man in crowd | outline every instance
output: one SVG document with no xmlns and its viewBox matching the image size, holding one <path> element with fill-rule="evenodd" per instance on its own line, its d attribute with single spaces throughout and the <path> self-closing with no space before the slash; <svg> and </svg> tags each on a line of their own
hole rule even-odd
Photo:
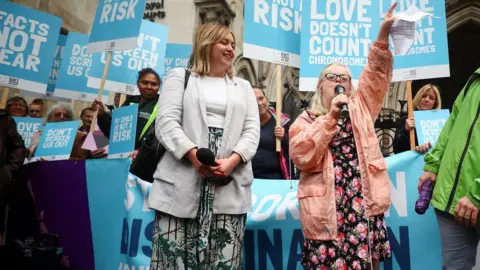
<svg viewBox="0 0 480 270">
<path fill-rule="evenodd" d="M 30 104 L 28 109 L 28 113 L 30 117 L 35 118 L 42 118 L 43 116 L 43 112 L 44 102 L 40 99 L 34 99 Z"/>
</svg>

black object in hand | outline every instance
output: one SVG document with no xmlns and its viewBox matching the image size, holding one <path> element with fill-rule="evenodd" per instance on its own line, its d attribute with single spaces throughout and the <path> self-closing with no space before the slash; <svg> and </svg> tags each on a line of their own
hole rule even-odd
<svg viewBox="0 0 480 270">
<path fill-rule="evenodd" d="M 348 118 L 349 116 L 349 112 L 347 104 L 342 104 L 341 109 L 341 111 L 340 116 L 344 118 Z M 339 85 L 336 85 L 335 90 L 336 95 L 343 94 L 345 94 L 345 89 L 341 84 L 337 84 Z"/>
<path fill-rule="evenodd" d="M 215 162 L 215 156 L 213 152 L 210 149 L 206 148 L 199 148 L 196 153 L 196 157 L 203 165 L 210 166 L 215 166 L 219 165 Z M 226 176 L 228 177 L 216 177 L 214 181 L 220 185 L 227 185 L 234 179 L 230 176 Z"/>
</svg>

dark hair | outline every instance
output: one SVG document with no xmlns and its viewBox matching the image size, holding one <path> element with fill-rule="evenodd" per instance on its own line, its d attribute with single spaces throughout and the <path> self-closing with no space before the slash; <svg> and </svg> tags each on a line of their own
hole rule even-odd
<svg viewBox="0 0 480 270">
<path fill-rule="evenodd" d="M 44 103 L 43 100 L 38 98 L 36 99 L 35 99 L 29 104 L 32 105 L 42 105 L 43 107 Z"/>
<path fill-rule="evenodd" d="M 261 90 L 261 91 L 265 97 L 267 97 L 266 93 L 264 89 L 264 87 L 260 86 L 258 86 L 252 85 L 252 89 L 254 90 L 257 89 Z"/>
<path fill-rule="evenodd" d="M 144 76 L 148 74 L 152 74 L 156 77 L 159 82 L 159 85 L 163 84 L 162 83 L 161 79 L 157 72 L 151 68 L 143 68 L 145 69 L 141 69 L 138 73 L 137 84 L 139 83 L 140 79 Z"/>
<path fill-rule="evenodd" d="M 88 107 L 84 108 L 81 112 L 80 117 L 84 117 L 82 116 L 88 111 L 94 112 L 94 111 L 91 107 Z"/>
</svg>

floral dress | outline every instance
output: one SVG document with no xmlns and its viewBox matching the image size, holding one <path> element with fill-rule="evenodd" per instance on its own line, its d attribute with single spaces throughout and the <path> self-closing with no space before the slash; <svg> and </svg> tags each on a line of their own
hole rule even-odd
<svg viewBox="0 0 480 270">
<path fill-rule="evenodd" d="M 351 123 L 348 119 L 339 125 L 340 129 L 335 136 L 330 146 L 334 164 L 338 234 L 336 239 L 331 241 L 311 240 L 305 239 L 303 251 L 302 264 L 309 269 L 370 269 L 371 262 L 370 253 L 372 258 L 381 261 L 391 257 L 390 245 L 388 239 L 384 214 L 376 216 L 367 219 L 364 206 L 362 191 L 362 185 L 355 142 Z"/>
</svg>

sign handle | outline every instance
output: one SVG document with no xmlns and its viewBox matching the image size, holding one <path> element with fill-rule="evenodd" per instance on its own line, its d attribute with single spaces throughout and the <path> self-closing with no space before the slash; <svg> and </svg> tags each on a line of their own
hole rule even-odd
<svg viewBox="0 0 480 270">
<path fill-rule="evenodd" d="M 276 67 L 276 127 L 281 127 L 281 118 L 282 112 L 281 114 L 282 108 L 282 100 L 281 73 L 281 65 L 277 64 Z M 279 152 L 281 151 L 281 140 L 278 138 L 276 138 L 276 151 Z"/>
<path fill-rule="evenodd" d="M 101 79 L 99 91 L 97 96 L 97 100 L 102 100 L 103 92 L 105 84 L 106 79 L 111 61 L 112 51 L 108 51 L 105 65 L 102 77 Z M 90 133 L 93 133 L 97 124 L 98 111 L 97 109 L 94 113 L 92 120 L 92 122 L 90 128 Z"/>
<path fill-rule="evenodd" d="M 126 99 L 126 94 L 121 94 L 120 96 L 119 103 L 119 107 L 121 107 L 124 103 Z"/>
<path fill-rule="evenodd" d="M 1 100 L 0 107 L 6 109 L 6 103 L 8 99 L 9 91 L 10 90 L 9 87 L 5 86 L 3 89 L 2 99 Z"/>
<path fill-rule="evenodd" d="M 412 118 L 413 116 L 413 107 L 412 88 L 412 82 L 413 81 L 409 80 L 406 85 L 407 95 L 408 118 Z M 409 132 L 410 138 L 410 146 L 411 150 L 414 150 L 416 145 L 415 144 L 415 129 L 411 128 Z"/>
</svg>

